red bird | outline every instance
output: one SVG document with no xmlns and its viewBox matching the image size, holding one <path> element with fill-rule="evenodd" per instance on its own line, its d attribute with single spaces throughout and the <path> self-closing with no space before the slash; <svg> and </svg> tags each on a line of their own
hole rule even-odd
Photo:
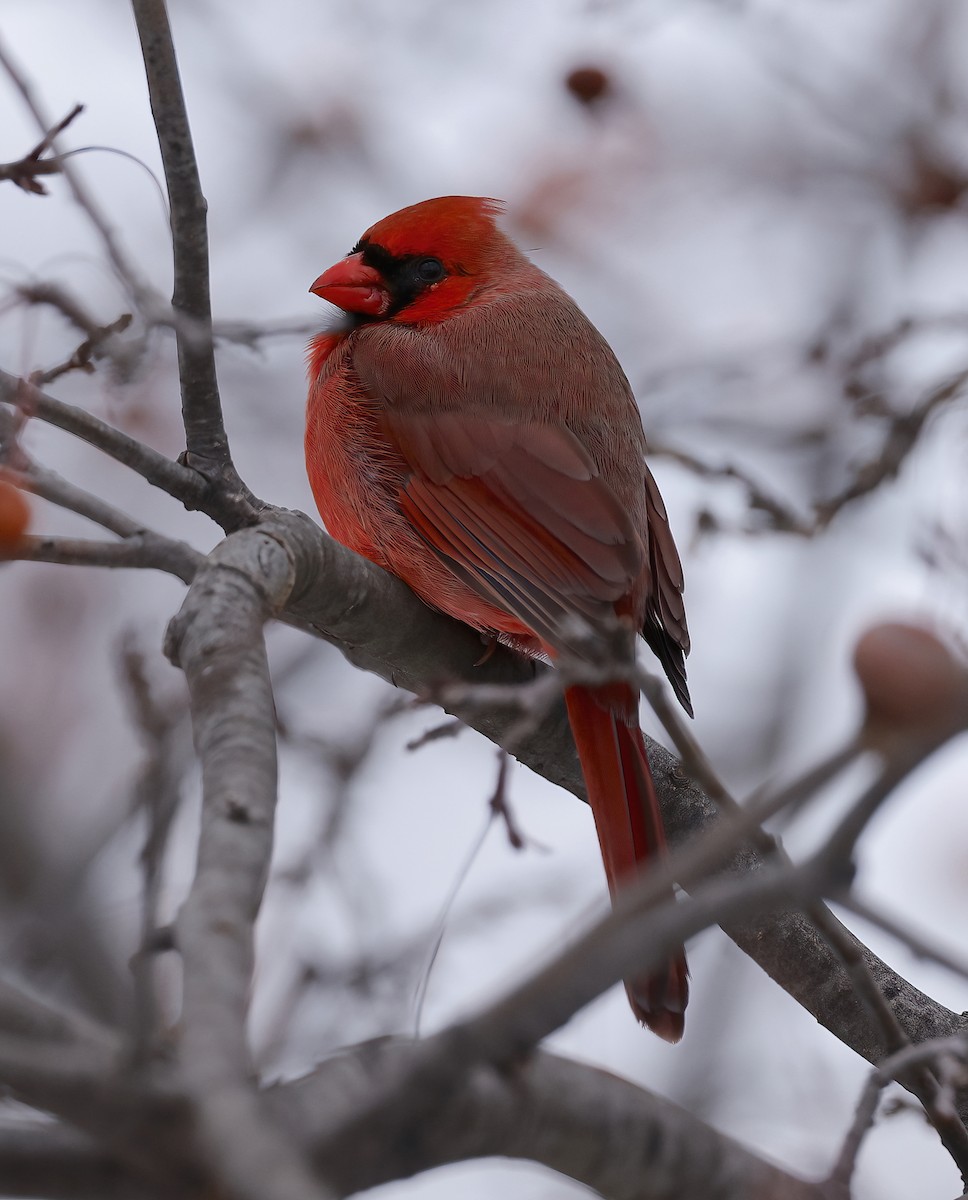
<svg viewBox="0 0 968 1200">
<path fill-rule="evenodd" d="M 334 538 L 404 580 L 426 603 L 531 655 L 588 654 L 588 631 L 614 643 L 616 628 L 628 630 L 628 658 L 634 656 L 633 631 L 639 631 L 660 660 L 683 707 L 690 710 L 684 667 L 689 642 L 682 601 L 683 575 L 661 497 L 644 460 L 646 441 L 630 385 L 608 344 L 558 285 L 528 260 L 496 226 L 499 201 L 450 195 L 406 207 L 371 226 L 347 257 L 319 276 L 309 290 L 350 314 L 342 330 L 319 334 L 310 344 L 306 452 L 309 478 L 322 519 Z M 601 687 L 569 686 L 564 694 L 612 894 L 667 847 L 638 717 L 638 692 L 618 681 Z M 660 973 L 625 983 L 635 1016 L 669 1042 L 681 1038 L 688 993 L 686 962 L 680 951 Z"/>
</svg>

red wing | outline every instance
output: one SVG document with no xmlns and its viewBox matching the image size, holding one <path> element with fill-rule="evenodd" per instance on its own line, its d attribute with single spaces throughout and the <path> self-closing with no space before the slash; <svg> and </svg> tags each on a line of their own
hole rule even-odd
<svg viewBox="0 0 968 1200">
<path fill-rule="evenodd" d="M 567 428 L 543 424 L 517 424 L 489 415 L 390 409 L 385 417 L 387 433 L 413 471 L 401 494 L 401 508 L 422 537 L 459 577 L 480 594 L 528 625 L 543 642 L 553 648 L 568 642 L 568 617 L 579 613 L 595 624 L 614 612 L 615 603 L 631 591 L 644 566 L 644 548 L 629 519 L 583 447 Z"/>
</svg>

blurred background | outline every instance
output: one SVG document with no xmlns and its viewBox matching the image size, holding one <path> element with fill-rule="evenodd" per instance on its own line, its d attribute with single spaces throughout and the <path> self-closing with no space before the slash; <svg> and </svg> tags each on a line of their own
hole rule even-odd
<svg viewBox="0 0 968 1200">
<path fill-rule="evenodd" d="M 374 221 L 402 205 L 449 192 L 504 198 L 509 233 L 572 294 L 615 347 L 636 391 L 686 570 L 696 735 L 738 794 L 790 777 L 850 735 L 860 714 L 849 658 L 856 635 L 877 617 L 927 619 L 962 640 L 968 630 L 968 424 L 963 401 L 937 407 L 894 478 L 829 517 L 822 504 L 849 487 L 935 386 L 968 364 L 968 11 L 953 0 L 542 0 L 459 5 L 441 0 L 172 0 L 171 13 L 209 211 L 214 311 L 224 330 L 218 362 L 228 431 L 241 475 L 260 497 L 313 513 L 302 462 L 305 339 L 332 317 L 306 289 Z M 407 749 L 441 718 L 433 710 L 399 710 L 399 694 L 350 668 L 335 650 L 278 627 L 269 633 L 282 735 L 282 789 L 275 869 L 264 913 L 251 1031 L 257 1060 L 270 1077 L 298 1073 L 343 1044 L 434 1027 L 494 995 L 604 907 L 604 885 L 591 818 L 583 805 L 515 765 L 508 796 L 528 846 L 516 853 L 487 813 L 498 770 L 495 748 L 470 732 Z M 0 569 L 0 956 L 40 985 L 115 1018 L 139 935 L 146 798 L 161 768 L 175 820 L 162 878 L 161 917 L 171 918 L 192 874 L 197 795 L 181 676 L 160 655 L 162 632 L 184 589 L 158 574 L 15 564 Z M 552 1038 L 555 1047 L 657 1089 L 791 1170 L 820 1175 L 829 1168 L 868 1070 L 713 929 L 690 948 L 694 998 L 684 1043 L 671 1049 L 637 1029 L 617 988 Z M 82 102 L 64 144 L 91 148 L 73 159 L 144 277 L 168 294 L 170 246 L 158 155 L 132 16 L 116 0 L 0 0 L 0 33 L 53 124 Z M 105 324 L 131 308 L 94 232 L 56 175 L 42 197 L 0 185 L 0 366 L 22 375 L 61 363 L 82 339 L 57 310 L 25 301 L 21 288 L 56 281 Z M 868 901 L 964 955 L 968 877 L 967 747 L 960 741 L 922 768 L 899 792 L 862 841 L 858 890 Z M 51 383 L 52 394 L 96 413 L 174 457 L 182 447 L 172 338 L 135 319 L 121 355 Z M 31 421 L 23 444 L 39 460 L 156 528 L 209 550 L 217 529 L 58 430 Z M 871 1134 L 861 1158 L 857 1197 L 951 1196 L 957 1173 L 918 1116 L 902 1107 Z M 494 1162 L 454 1167 L 378 1190 L 388 1199 L 577 1197 L 585 1190 L 529 1165 Z M 945 1006 L 968 1009 L 968 985 L 858 921 L 848 921 L 876 952 Z M 41 136 L 9 81 L 0 77 L 0 162 L 21 158 Z M 36 501 L 33 532 L 98 536 L 86 522 Z M 165 734 L 145 732 L 131 699 L 149 692 Z M 165 959 L 162 980 L 174 1019 L 178 965 Z"/>
</svg>

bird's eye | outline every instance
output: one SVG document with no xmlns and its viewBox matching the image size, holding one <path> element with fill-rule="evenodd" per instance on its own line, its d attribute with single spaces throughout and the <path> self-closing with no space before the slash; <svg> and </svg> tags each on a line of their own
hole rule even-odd
<svg viewBox="0 0 968 1200">
<path fill-rule="evenodd" d="M 441 261 L 433 257 L 429 257 L 418 261 L 415 268 L 415 273 L 421 282 L 430 283 L 436 282 L 443 278 L 445 274 L 445 270 Z"/>
</svg>

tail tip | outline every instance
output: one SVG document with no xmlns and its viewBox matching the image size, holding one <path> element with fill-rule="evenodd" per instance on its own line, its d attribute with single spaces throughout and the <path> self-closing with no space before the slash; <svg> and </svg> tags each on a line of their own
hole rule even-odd
<svg viewBox="0 0 968 1200">
<path fill-rule="evenodd" d="M 670 1044 L 678 1043 L 683 1036 L 685 1021 L 684 1014 L 680 1012 L 674 1012 L 667 1009 L 663 1009 L 651 1012 L 638 1011 L 636 1015 L 641 1023 L 647 1027 L 660 1038 Z"/>
<path fill-rule="evenodd" d="M 672 1044 L 679 1042 L 683 1036 L 685 1023 L 685 1013 L 689 999 L 688 973 L 684 956 L 680 954 L 668 964 L 666 972 L 643 979 L 627 980 L 625 986 L 631 1009 L 639 1022 L 665 1041 Z"/>
</svg>

